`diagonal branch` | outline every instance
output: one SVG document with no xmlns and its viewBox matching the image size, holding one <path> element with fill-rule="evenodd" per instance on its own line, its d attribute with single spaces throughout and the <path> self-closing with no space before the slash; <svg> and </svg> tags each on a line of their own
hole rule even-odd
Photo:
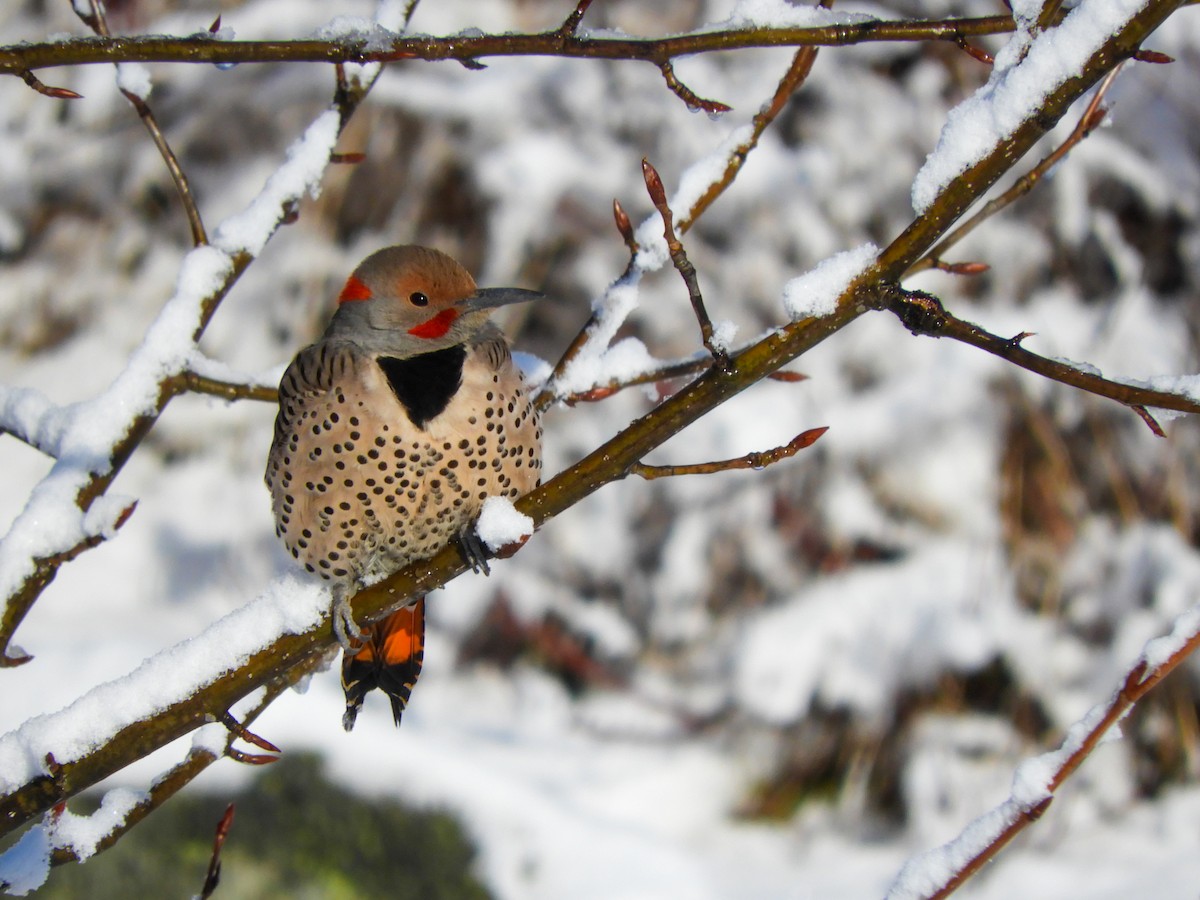
<svg viewBox="0 0 1200 900">
<path fill-rule="evenodd" d="M 172 178 L 184 208 L 191 229 L 194 246 L 208 244 L 207 234 L 187 178 L 144 96 L 136 90 L 125 86 L 122 76 L 122 67 L 118 66 L 117 73 L 119 90 L 135 109 L 160 153 Z M 102 0 L 90 0 L 90 11 L 85 11 L 75 6 L 76 13 L 101 38 L 111 38 Z"/>
<path fill-rule="evenodd" d="M 889 891 L 888 898 L 943 898 L 949 896 L 1003 849 L 1017 835 L 1046 811 L 1060 786 L 1073 774 L 1131 708 L 1200 646 L 1200 607 L 1195 607 L 1177 619 L 1170 635 L 1151 640 L 1108 701 L 1095 707 L 1069 729 L 1059 749 L 1026 761 L 1015 772 L 1012 795 L 1002 804 L 975 820 L 954 841 L 914 858 L 906 864 Z"/>
<path fill-rule="evenodd" d="M 664 186 L 658 172 L 647 160 L 643 158 L 642 166 L 645 182 L 653 204 L 658 211 L 663 222 L 664 234 L 670 259 L 684 281 L 695 316 L 699 325 L 703 344 L 712 357 L 716 366 L 723 369 L 728 368 L 728 350 L 714 339 L 714 327 L 706 309 L 695 269 L 676 234 L 673 223 L 673 214 L 667 200 Z"/>
<path fill-rule="evenodd" d="M 704 192 L 678 224 L 680 234 L 686 233 L 705 211 L 724 191 L 732 183 L 751 152 L 755 149 L 762 135 L 784 109 L 788 101 L 805 81 L 811 72 L 817 53 L 817 47 L 802 47 L 796 52 L 787 71 L 779 83 L 771 100 L 753 117 L 751 135 L 730 154 L 724 174 Z"/>
<path fill-rule="evenodd" d="M 936 268 L 954 271 L 941 262 L 945 252 L 958 243 L 985 221 L 1028 193 L 1076 146 L 1089 136 L 1103 121 L 1108 112 L 1102 103 L 1120 70 L 1119 66 L 1110 71 L 1101 83 L 1073 131 L 1063 142 L 1002 194 L 989 201 L 974 215 L 959 226 L 936 245 L 926 257 L 911 267 L 906 274 L 911 275 L 930 268 Z"/>
</svg>

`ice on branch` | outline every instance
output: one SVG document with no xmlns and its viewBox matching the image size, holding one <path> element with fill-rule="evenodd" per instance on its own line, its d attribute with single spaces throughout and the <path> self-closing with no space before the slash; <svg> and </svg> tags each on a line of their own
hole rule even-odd
<svg viewBox="0 0 1200 900">
<path fill-rule="evenodd" d="M 96 687 L 61 711 L 32 718 L 19 728 L 0 737 L 0 795 L 13 792 L 34 779 L 48 774 L 44 765 L 49 753 L 59 765 L 76 761 L 112 739 L 119 731 L 195 694 L 226 672 L 237 668 L 285 634 L 305 632 L 317 626 L 329 609 L 328 591 L 316 581 L 289 575 L 274 581 L 261 596 L 214 623 L 202 633 L 150 657 L 128 675 Z"/>
<path fill-rule="evenodd" d="M 493 553 L 508 545 L 521 543 L 534 532 L 534 523 L 532 518 L 516 510 L 508 499 L 496 495 L 485 499 L 476 527 L 476 534 Z"/>
<path fill-rule="evenodd" d="M 868 268 L 876 260 L 879 250 L 873 243 L 867 243 L 855 249 L 841 252 L 821 262 L 812 270 L 789 281 L 784 287 L 783 298 L 785 310 L 792 321 L 825 316 L 835 311 L 838 298 L 856 277 Z"/>
<path fill-rule="evenodd" d="M 1070 78 L 1078 74 L 1103 44 L 1121 30 L 1145 5 L 1145 0 L 1082 0 L 1057 27 L 1045 30 L 1031 40 L 1027 21 L 1018 19 L 1018 29 L 997 55 L 991 76 L 984 86 L 949 113 L 936 147 L 914 179 L 911 195 L 913 209 L 922 215 L 950 182 L 978 162 L 1040 110 L 1047 97 Z"/>
</svg>

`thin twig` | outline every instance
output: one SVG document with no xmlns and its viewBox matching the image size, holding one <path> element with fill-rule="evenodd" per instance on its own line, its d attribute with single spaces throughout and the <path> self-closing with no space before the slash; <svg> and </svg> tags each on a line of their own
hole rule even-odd
<svg viewBox="0 0 1200 900">
<path fill-rule="evenodd" d="M 800 434 L 787 444 L 765 451 L 755 451 L 738 458 L 687 465 L 650 465 L 639 462 L 634 464 L 629 470 L 630 474 L 637 475 L 647 480 L 688 475 L 702 475 L 733 470 L 746 469 L 760 470 L 794 455 L 801 450 L 812 445 L 828 430 L 826 426 L 808 430 Z"/>
<path fill-rule="evenodd" d="M 278 386 L 263 384 L 248 384 L 224 381 L 199 374 L 193 371 L 188 371 L 177 377 L 181 391 L 210 395 L 231 401 L 245 399 L 269 402 L 278 402 Z"/>
<path fill-rule="evenodd" d="M 119 85 L 119 90 L 135 109 L 164 161 L 182 203 L 190 228 L 194 246 L 200 246 L 208 243 L 207 234 L 188 179 L 150 107 L 143 97 Z M 91 16 L 74 7 L 81 19 L 101 37 L 106 38 L 111 37 L 102 0 L 91 0 Z"/>
<path fill-rule="evenodd" d="M 1061 144 L 1004 192 L 987 203 L 974 215 L 955 229 L 936 245 L 927 256 L 913 266 L 906 274 L 911 275 L 933 267 L 954 272 L 954 268 L 942 262 L 944 254 L 984 222 L 1029 192 L 1075 147 L 1085 139 L 1102 123 L 1107 111 L 1102 105 L 1103 100 L 1120 70 L 1119 66 L 1110 71 L 1100 84 L 1072 132 Z M 959 270 L 957 274 L 976 274 Z"/>
<path fill-rule="evenodd" d="M 654 167 L 644 158 L 642 164 L 644 179 L 653 204 L 662 218 L 665 237 L 672 262 L 685 283 L 693 310 L 700 327 L 703 344 L 712 356 L 717 367 L 723 371 L 728 369 L 729 359 L 728 350 L 714 342 L 714 329 L 704 304 L 696 272 L 675 232 L 673 224 L 673 214 L 669 206 L 661 178 Z"/>
<path fill-rule="evenodd" d="M 220 717 L 221 723 L 230 731 L 231 735 L 272 753 L 278 754 L 282 752 L 277 746 L 251 731 L 242 723 L 238 722 L 236 718 L 227 710 Z"/>
<path fill-rule="evenodd" d="M 404 13 L 402 27 L 404 31 L 407 31 L 411 23 L 412 18 L 420 1 L 421 0 L 409 0 Z"/>
<path fill-rule="evenodd" d="M 564 351 L 547 379 L 543 388 L 534 401 L 539 410 L 544 410 L 557 399 L 556 386 L 566 370 L 589 343 L 602 314 L 603 304 L 597 304 L 593 309 L 588 319 Z M 621 284 L 634 277 L 639 246 L 629 217 L 618 200 L 613 199 L 614 222 L 628 249 L 630 256 L 624 272 L 616 283 Z M 615 393 L 620 387 L 615 387 L 611 393 Z"/>
<path fill-rule="evenodd" d="M 1019 367 L 1054 381 L 1119 402 L 1135 410 L 1160 437 L 1163 433 L 1144 408 L 1153 407 L 1200 414 L 1200 403 L 1182 394 L 1159 391 L 1111 380 L 1025 350 L 1020 343 L 1032 334 L 1023 332 L 1011 338 L 1003 338 L 956 317 L 945 309 L 937 298 L 927 293 L 894 288 L 885 291 L 882 306 L 897 315 L 905 326 L 915 334 L 953 339 L 982 349 Z"/>
<path fill-rule="evenodd" d="M 23 70 L 17 73 L 25 83 L 37 92 L 45 96 L 57 99 L 82 99 L 82 95 L 74 91 L 65 88 L 46 85 L 41 81 L 29 70 Z"/>
<path fill-rule="evenodd" d="M 974 59 L 987 65 L 994 65 L 994 57 L 984 49 L 971 43 L 964 38 L 956 41 L 958 47 Z"/>
<path fill-rule="evenodd" d="M 235 803 L 229 803 L 215 830 L 214 841 L 208 868 L 202 890 L 198 896 L 200 900 L 209 900 L 212 896 L 218 885 L 220 879 L 221 865 L 220 857 L 223 846 L 233 821 L 235 809 Z"/>
<path fill-rule="evenodd" d="M 749 155 L 756 147 L 762 135 L 784 109 L 788 101 L 805 81 L 810 74 L 817 55 L 817 47 L 802 47 L 795 53 L 787 71 L 780 81 L 772 98 L 753 118 L 751 135 L 746 141 L 736 147 L 730 155 L 723 175 L 704 192 L 678 224 L 679 234 L 685 234 L 706 210 L 733 182 Z"/>
<path fill-rule="evenodd" d="M 673 65 L 669 59 L 662 62 L 659 66 L 667 87 L 677 96 L 684 101 L 688 108 L 694 111 L 701 110 L 713 115 L 719 114 L 730 111 L 731 107 L 719 101 L 711 100 L 700 97 L 683 83 L 674 73 Z"/>
<path fill-rule="evenodd" d="M 575 36 L 582 20 L 593 0 L 578 0 L 577 5 L 556 32 L 564 38 L 570 38 Z"/>
</svg>

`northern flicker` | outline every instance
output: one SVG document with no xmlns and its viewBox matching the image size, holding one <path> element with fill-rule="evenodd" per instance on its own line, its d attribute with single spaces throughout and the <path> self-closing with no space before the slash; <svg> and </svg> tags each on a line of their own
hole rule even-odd
<svg viewBox="0 0 1200 900">
<path fill-rule="evenodd" d="M 277 533 L 295 560 L 333 583 L 335 627 L 344 646 L 342 682 L 346 697 L 345 728 L 351 730 L 366 694 L 377 686 L 389 696 L 397 726 L 423 662 L 424 599 L 397 611 L 362 635 L 349 616 L 348 598 L 358 586 L 369 584 L 459 539 L 472 565 L 483 558 L 472 528 L 486 497 L 515 498 L 538 485 L 541 466 L 541 427 L 503 334 L 488 318 L 495 307 L 534 299 L 542 295 L 513 288 L 479 289 L 464 267 L 438 250 L 398 245 L 371 254 L 354 270 L 338 297 L 338 307 L 321 339 L 298 354 L 281 379 L 277 420 L 265 476 L 272 497 Z"/>
</svg>

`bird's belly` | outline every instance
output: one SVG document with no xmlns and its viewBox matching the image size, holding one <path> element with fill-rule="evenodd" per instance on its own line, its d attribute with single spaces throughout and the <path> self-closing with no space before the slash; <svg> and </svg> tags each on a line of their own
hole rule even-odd
<svg viewBox="0 0 1200 900">
<path fill-rule="evenodd" d="M 414 561 L 433 555 L 476 519 L 485 498 L 496 495 L 514 498 L 536 486 L 540 473 L 540 427 L 521 388 L 502 391 L 498 383 L 472 397 L 460 391 L 441 414 L 419 429 L 409 421 L 398 404 L 383 396 L 375 403 L 322 399 L 301 413 L 291 463 L 268 477 L 280 536 L 290 553 L 309 570 L 327 578 L 370 583 Z"/>
</svg>

